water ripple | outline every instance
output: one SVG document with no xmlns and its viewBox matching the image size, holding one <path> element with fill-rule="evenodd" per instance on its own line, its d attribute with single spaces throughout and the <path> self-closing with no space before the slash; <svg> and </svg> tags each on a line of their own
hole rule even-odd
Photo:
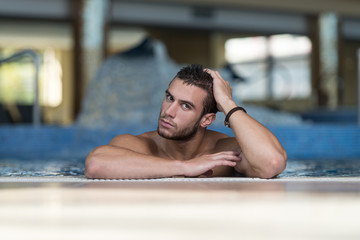
<svg viewBox="0 0 360 240">
<path fill-rule="evenodd" d="M 59 159 L 37 160 L 2 159 L 0 159 L 0 176 L 12 176 L 16 177 L 23 176 L 83 176 L 85 167 L 84 164 L 84 159 Z M 286 168 L 283 173 L 281 173 L 279 177 L 320 177 L 324 176 L 331 177 L 351 177 L 360 176 L 360 159 L 354 160 L 289 160 Z"/>
</svg>

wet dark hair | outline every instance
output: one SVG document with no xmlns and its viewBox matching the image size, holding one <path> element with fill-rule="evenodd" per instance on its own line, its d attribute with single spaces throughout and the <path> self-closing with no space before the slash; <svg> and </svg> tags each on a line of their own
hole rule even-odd
<svg viewBox="0 0 360 240">
<path fill-rule="evenodd" d="M 213 79 L 211 75 L 205 71 L 203 66 L 199 64 L 192 64 L 182 68 L 176 75 L 173 79 L 178 78 L 183 81 L 184 81 L 185 84 L 199 87 L 203 89 L 207 92 L 207 96 L 204 100 L 203 105 L 203 110 L 202 115 L 209 113 L 217 113 L 218 109 L 217 110 L 217 106 L 213 93 Z"/>
</svg>

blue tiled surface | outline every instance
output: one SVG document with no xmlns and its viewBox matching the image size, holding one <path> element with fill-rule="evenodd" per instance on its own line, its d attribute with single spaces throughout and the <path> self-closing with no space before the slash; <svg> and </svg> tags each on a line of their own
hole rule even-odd
<svg viewBox="0 0 360 240">
<path fill-rule="evenodd" d="M 154 129 L 153 127 L 123 126 L 119 129 L 105 130 L 93 130 L 81 128 L 74 126 L 69 127 L 49 126 L 35 127 L 22 125 L 20 126 L 0 126 L 0 158 L 8 158 L 13 157 L 34 159 L 32 158 L 50 157 L 54 158 L 59 157 L 86 157 L 87 153 L 97 146 L 106 144 L 114 137 L 119 134 L 126 133 L 139 134 Z M 269 128 L 279 139 L 287 151 L 289 159 L 360 159 L 360 127 L 356 125 L 327 125 L 317 124 L 315 125 L 293 126 L 269 126 Z M 213 129 L 232 135 L 231 129 L 221 127 Z"/>
<path fill-rule="evenodd" d="M 65 154 L 73 145 L 75 133 L 74 128 L 70 127 L 69 128 L 63 127 L 35 127 L 24 125 L 20 126 L 0 126 L 0 158 L 5 157 L 22 157 L 26 158 L 30 155 L 35 156 L 55 155 L 59 156 Z"/>
<path fill-rule="evenodd" d="M 360 127 L 356 125 L 315 125 L 311 126 L 282 127 L 270 128 L 279 139 L 288 153 L 289 159 L 293 158 L 298 159 L 360 159 Z"/>
</svg>

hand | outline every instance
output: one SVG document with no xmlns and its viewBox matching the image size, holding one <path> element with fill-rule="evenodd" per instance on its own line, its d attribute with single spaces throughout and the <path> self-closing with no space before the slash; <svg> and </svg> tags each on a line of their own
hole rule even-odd
<svg viewBox="0 0 360 240">
<path fill-rule="evenodd" d="M 232 89 L 228 81 L 224 80 L 218 71 L 216 71 L 209 69 L 204 69 L 204 71 L 205 71 L 211 75 L 213 79 L 213 91 L 214 97 L 217 103 L 217 106 L 218 110 L 225 113 L 226 110 L 230 108 L 230 110 L 233 106 L 237 106 L 236 105 L 232 97 Z"/>
<path fill-rule="evenodd" d="M 189 160 L 184 162 L 185 166 L 185 174 L 183 175 L 190 177 L 198 176 L 202 175 L 211 176 L 212 172 L 212 169 L 217 166 L 227 166 L 234 167 L 238 164 L 237 163 L 241 161 L 240 152 L 232 151 L 224 151 L 219 153 L 203 155 Z"/>
</svg>

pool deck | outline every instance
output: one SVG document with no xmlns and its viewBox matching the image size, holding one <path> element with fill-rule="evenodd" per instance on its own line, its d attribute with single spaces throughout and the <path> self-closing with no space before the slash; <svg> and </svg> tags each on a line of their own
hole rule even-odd
<svg viewBox="0 0 360 240">
<path fill-rule="evenodd" d="M 83 177 L 0 177 L 0 230 L 5 239 L 137 239 L 247 239 L 360 239 L 360 177 L 344 177 L 334 178 L 317 177 L 281 178 L 268 180 L 248 178 L 181 178 L 134 180 L 89 180 Z"/>
</svg>

